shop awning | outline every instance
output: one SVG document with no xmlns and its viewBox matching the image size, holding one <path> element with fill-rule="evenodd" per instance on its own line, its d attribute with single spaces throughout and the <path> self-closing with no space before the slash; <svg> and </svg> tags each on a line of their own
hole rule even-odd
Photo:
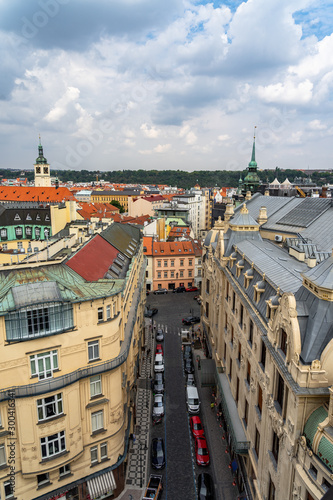
<svg viewBox="0 0 333 500">
<path fill-rule="evenodd" d="M 100 475 L 87 481 L 88 488 L 91 499 L 94 500 L 100 496 L 110 493 L 116 489 L 116 485 L 112 470 L 108 472 Z"/>
<path fill-rule="evenodd" d="M 221 395 L 221 403 L 224 417 L 227 423 L 228 431 L 231 437 L 232 445 L 234 452 L 241 454 L 247 453 L 251 443 L 248 441 L 240 419 L 235 401 L 232 395 L 227 376 L 225 373 L 217 373 L 217 380 Z"/>
</svg>

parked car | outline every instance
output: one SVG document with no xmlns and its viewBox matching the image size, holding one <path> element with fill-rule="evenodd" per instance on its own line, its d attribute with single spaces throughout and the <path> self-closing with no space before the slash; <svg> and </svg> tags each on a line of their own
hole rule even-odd
<svg viewBox="0 0 333 500">
<path fill-rule="evenodd" d="M 185 359 L 184 362 L 184 370 L 186 374 L 190 374 L 194 373 L 194 368 L 192 359 Z"/>
<path fill-rule="evenodd" d="M 155 375 L 154 379 L 151 384 L 152 390 L 154 394 L 163 394 L 165 389 L 164 376 L 163 372 L 156 372 Z"/>
<path fill-rule="evenodd" d="M 156 308 L 152 308 L 146 307 L 145 310 L 144 316 L 147 317 L 151 318 L 153 316 L 158 313 L 158 309 Z"/>
<path fill-rule="evenodd" d="M 156 295 L 157 294 L 167 294 L 168 292 L 169 291 L 165 288 L 159 288 L 153 291 L 155 292 L 152 292 Z"/>
<path fill-rule="evenodd" d="M 192 434 L 194 438 L 204 436 L 204 430 L 200 417 L 196 416 L 192 416 L 191 418 L 190 416 L 190 426 Z"/>
<path fill-rule="evenodd" d="M 211 475 L 207 473 L 201 473 L 198 477 L 198 500 L 214 500 L 215 498 L 214 487 L 214 483 Z"/>
<path fill-rule="evenodd" d="M 187 359 L 193 360 L 192 359 L 192 352 L 191 345 L 184 345 L 183 352 L 183 356 L 184 360 Z"/>
<path fill-rule="evenodd" d="M 178 286 L 180 287 L 176 287 L 173 291 L 173 293 L 182 293 L 186 292 L 186 288 L 183 286 Z"/>
<path fill-rule="evenodd" d="M 193 324 L 201 322 L 200 321 L 200 317 L 193 316 L 189 316 L 187 317 L 182 319 L 182 323 L 186 325 L 189 325 Z"/>
<path fill-rule="evenodd" d="M 165 464 L 165 453 L 164 442 L 163 438 L 157 437 L 159 438 L 154 438 L 152 439 L 151 448 L 151 463 L 152 467 L 156 469 L 160 469 L 164 468 Z"/>
<path fill-rule="evenodd" d="M 157 372 L 164 372 L 164 360 L 162 354 L 156 354 L 155 356 L 154 367 L 154 371 Z"/>
<path fill-rule="evenodd" d="M 186 386 L 191 386 L 196 387 L 196 383 L 195 379 L 194 374 L 188 374 L 186 378 Z"/>
<path fill-rule="evenodd" d="M 194 286 L 192 287 L 190 287 L 186 288 L 186 292 L 193 292 L 198 291 L 198 288 Z"/>
<path fill-rule="evenodd" d="M 154 397 L 152 415 L 154 417 L 163 417 L 164 415 L 164 410 L 163 395 L 161 394 L 155 394 Z"/>
<path fill-rule="evenodd" d="M 195 440 L 195 451 L 196 461 L 198 465 L 206 466 L 209 465 L 210 460 L 209 457 L 209 453 L 207 443 L 205 438 L 203 437 L 197 437 Z"/>
<path fill-rule="evenodd" d="M 157 329 L 156 337 L 156 341 L 159 342 L 165 341 L 164 340 L 164 335 L 163 330 L 159 328 L 160 329 Z"/>
<path fill-rule="evenodd" d="M 163 356 L 163 349 L 162 344 L 156 344 L 155 354 L 162 354 Z"/>
</svg>

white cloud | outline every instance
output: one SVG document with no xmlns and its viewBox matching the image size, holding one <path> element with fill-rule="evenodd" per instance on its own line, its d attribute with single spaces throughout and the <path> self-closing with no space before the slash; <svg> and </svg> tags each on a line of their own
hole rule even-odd
<svg viewBox="0 0 333 500">
<path fill-rule="evenodd" d="M 323 125 L 320 120 L 316 119 L 313 120 L 308 123 L 308 125 L 309 129 L 314 130 L 323 130 L 327 129 L 327 127 L 324 123 Z"/>
<path fill-rule="evenodd" d="M 77 100 L 80 96 L 80 92 L 78 88 L 72 87 L 68 87 L 64 95 L 56 102 L 54 106 L 45 117 L 45 120 L 49 122 L 54 122 L 60 120 L 66 113 L 68 105 L 72 102 Z"/>
<path fill-rule="evenodd" d="M 266 102 L 277 103 L 285 104 L 285 103 L 297 105 L 307 103 L 311 100 L 312 96 L 313 84 L 308 80 L 304 81 L 296 84 L 290 81 L 286 81 L 285 83 L 280 82 L 275 84 L 271 84 L 265 87 L 260 85 L 258 88 L 258 97 Z"/>
<path fill-rule="evenodd" d="M 152 126 L 150 126 L 146 123 L 145 123 L 141 125 L 140 129 L 145 137 L 150 138 L 156 138 L 160 135 L 161 131 Z"/>
<path fill-rule="evenodd" d="M 230 139 L 230 136 L 227 134 L 221 134 L 223 135 L 219 135 L 218 138 L 219 141 L 226 141 Z"/>
<path fill-rule="evenodd" d="M 154 151 L 158 153 L 164 153 L 171 149 L 171 144 L 165 144 L 163 145 L 159 145 L 154 148 Z"/>
</svg>

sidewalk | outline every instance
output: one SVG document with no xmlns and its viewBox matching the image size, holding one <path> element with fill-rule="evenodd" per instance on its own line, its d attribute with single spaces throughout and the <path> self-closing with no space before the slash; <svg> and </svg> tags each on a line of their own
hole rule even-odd
<svg viewBox="0 0 333 500">
<path fill-rule="evenodd" d="M 201 359 L 205 359 L 205 355 L 203 349 L 193 349 L 193 358 L 195 365 L 195 373 L 201 405 L 201 413 L 203 416 L 203 420 L 208 447 L 210 453 L 212 466 L 214 471 L 216 491 L 216 500 L 236 500 L 239 494 L 237 486 L 233 486 L 233 478 L 232 471 L 229 467 L 231 459 L 228 450 L 227 441 L 223 437 L 224 433 L 219 421 L 216 408 L 211 409 L 211 404 L 214 399 L 212 395 L 212 387 L 201 387 L 200 382 L 200 371 L 198 368 L 199 363 L 196 362 L 197 356 Z"/>
<path fill-rule="evenodd" d="M 148 464 L 149 443 L 150 439 L 151 403 L 150 379 L 152 372 L 153 340 L 152 331 L 150 327 L 150 320 L 146 320 L 145 333 L 145 350 L 142 355 L 140 376 L 137 383 L 136 410 L 136 422 L 135 433 L 130 441 L 128 453 L 128 460 L 124 491 L 116 499 L 123 500 L 141 500 L 148 480 L 147 476 Z"/>
</svg>

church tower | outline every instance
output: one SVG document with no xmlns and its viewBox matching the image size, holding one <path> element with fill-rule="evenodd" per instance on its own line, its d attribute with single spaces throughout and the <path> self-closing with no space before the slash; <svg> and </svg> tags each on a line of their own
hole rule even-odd
<svg viewBox="0 0 333 500">
<path fill-rule="evenodd" d="M 43 155 L 43 148 L 41 144 L 41 139 L 39 135 L 39 144 L 38 149 L 39 155 L 34 166 L 35 187 L 51 187 L 50 167 L 48 163 L 47 164 L 47 159 Z"/>
<path fill-rule="evenodd" d="M 247 171 L 248 171 L 247 175 L 246 175 L 242 184 L 242 193 L 244 197 L 249 190 L 253 195 L 258 189 L 260 184 L 260 179 L 257 172 L 257 163 L 255 159 L 255 134 L 254 136 L 252 154 L 250 163 L 248 165 Z"/>
</svg>

